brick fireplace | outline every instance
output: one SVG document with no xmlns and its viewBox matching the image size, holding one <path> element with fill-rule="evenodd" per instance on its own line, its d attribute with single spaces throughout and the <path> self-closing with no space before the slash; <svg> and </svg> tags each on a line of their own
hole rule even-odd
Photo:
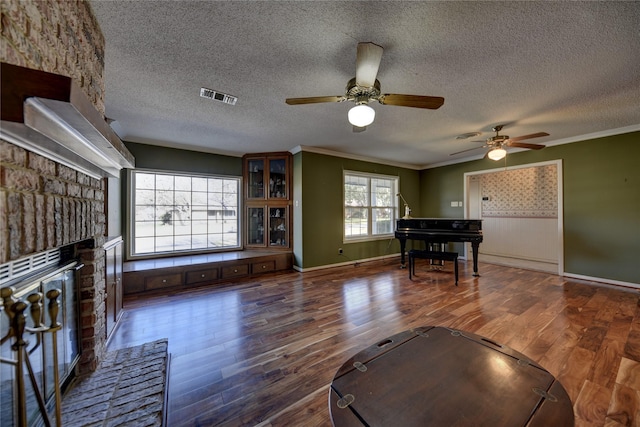
<svg viewBox="0 0 640 427">
<path fill-rule="evenodd" d="M 81 373 L 94 370 L 100 354 L 105 351 L 104 287 L 104 254 L 101 246 L 104 242 L 105 219 L 103 181 L 90 177 L 4 141 L 0 141 L 0 167 L 2 182 L 0 190 L 0 234 L 2 238 L 2 263 L 18 259 L 24 256 L 86 240 L 93 243 L 78 245 L 78 254 L 85 266 L 79 271 L 79 284 L 81 304 L 81 333 L 83 353 L 80 363 Z"/>
<path fill-rule="evenodd" d="M 4 264 L 41 252 L 77 243 L 75 251 L 84 265 L 79 272 L 80 332 L 82 353 L 79 365 L 79 374 L 93 372 L 106 350 L 105 285 L 105 256 L 103 246 L 105 239 L 107 219 L 106 200 L 106 178 L 81 172 L 69 162 L 62 162 L 15 143 L 3 133 L 0 142 L 0 264 Z M 68 77 L 79 90 L 95 113 L 104 120 L 104 89 L 103 82 L 104 52 L 104 39 L 88 3 L 84 1 L 62 2 L 55 0 L 22 0 L 2 2 L 1 11 L 2 28 L 0 50 L 2 62 Z M 3 123 L 5 119 L 5 101 L 3 96 Z M 117 151 L 126 150 L 120 141 Z M 120 215 L 116 209 L 109 214 Z"/>
</svg>

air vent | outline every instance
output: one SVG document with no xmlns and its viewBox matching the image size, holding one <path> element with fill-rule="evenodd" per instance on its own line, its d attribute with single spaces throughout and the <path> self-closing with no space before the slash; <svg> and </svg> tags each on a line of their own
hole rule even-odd
<svg viewBox="0 0 640 427">
<path fill-rule="evenodd" d="M 221 102 L 232 105 L 235 105 L 237 101 L 237 97 L 210 89 L 206 88 L 201 88 L 200 93 L 201 97 Z"/>
<path fill-rule="evenodd" d="M 29 274 L 44 268 L 57 265 L 60 259 L 60 249 L 54 249 L 45 252 L 41 252 L 37 254 L 13 261 L 0 265 L 0 284 L 4 284 L 8 282 Z"/>
</svg>

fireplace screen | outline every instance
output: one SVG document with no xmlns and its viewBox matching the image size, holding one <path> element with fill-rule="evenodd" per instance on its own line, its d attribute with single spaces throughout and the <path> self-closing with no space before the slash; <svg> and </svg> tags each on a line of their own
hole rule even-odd
<svg viewBox="0 0 640 427">
<path fill-rule="evenodd" d="M 13 285 L 2 287 L 2 304 L 0 308 L 0 332 L 2 339 L 0 350 L 0 427 L 25 425 L 32 426 L 42 424 L 43 418 L 41 411 L 43 404 L 47 409 L 48 414 L 52 413 L 56 394 L 60 395 L 60 388 L 71 378 L 80 354 L 79 348 L 78 308 L 76 284 L 74 279 L 77 262 L 72 262 Z M 19 355 L 17 342 L 21 334 L 16 332 L 14 317 L 20 302 L 28 306 L 21 311 L 26 321 L 23 336 L 27 343 Z M 58 294 L 55 290 L 61 291 L 56 300 L 58 309 L 57 315 L 50 305 L 52 298 Z M 54 366 L 55 357 L 53 353 L 57 348 L 57 374 Z M 60 325 L 54 336 L 52 325 Z M 58 375 L 58 385 L 54 380 Z M 53 313 L 57 319 L 51 319 Z"/>
</svg>

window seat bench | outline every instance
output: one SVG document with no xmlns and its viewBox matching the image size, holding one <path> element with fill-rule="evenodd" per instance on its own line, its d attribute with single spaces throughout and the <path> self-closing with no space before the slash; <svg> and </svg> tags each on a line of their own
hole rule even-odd
<svg viewBox="0 0 640 427">
<path fill-rule="evenodd" d="M 212 285 L 219 283 L 231 282 L 236 279 L 249 277 L 265 273 L 293 269 L 293 252 L 258 250 L 239 251 L 194 255 L 176 256 L 172 257 L 129 261 L 123 263 L 124 296 L 146 293 L 154 293 L 184 289 L 192 287 Z"/>
</svg>

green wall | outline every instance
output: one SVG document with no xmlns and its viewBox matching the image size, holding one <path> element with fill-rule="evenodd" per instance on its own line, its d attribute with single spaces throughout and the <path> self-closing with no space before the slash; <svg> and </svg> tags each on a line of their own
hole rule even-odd
<svg viewBox="0 0 640 427">
<path fill-rule="evenodd" d="M 242 158 L 194 151 L 177 149 L 130 142 L 125 142 L 126 146 L 135 158 L 136 168 L 140 168 L 162 170 L 234 176 L 242 176 Z"/>
<path fill-rule="evenodd" d="M 640 284 L 640 269 L 638 261 L 640 254 L 640 131 L 626 134 L 549 147 L 538 151 L 528 151 L 508 154 L 506 161 L 495 162 L 485 159 L 418 171 L 399 167 L 305 151 L 298 152 L 293 159 L 294 264 L 304 269 L 378 257 L 399 252 L 399 245 L 396 239 L 343 244 L 342 223 L 342 179 L 344 170 L 400 176 L 400 190 L 412 208 L 414 217 L 463 217 L 463 207 L 450 207 L 451 201 L 463 199 L 464 173 L 563 159 L 564 233 L 564 272 L 584 276 Z M 132 143 L 125 143 L 136 159 L 136 166 L 140 168 L 208 173 L 237 176 L 242 174 L 242 158 Z M 122 179 L 122 197 L 126 197 L 126 179 Z M 343 248 L 344 256 L 338 255 L 338 248 Z"/>
<path fill-rule="evenodd" d="M 640 157 L 640 132 L 624 134 L 550 147 L 537 151 L 526 151 L 506 155 L 506 166 L 513 166 L 562 159 L 563 165 L 564 227 L 564 272 L 584 276 L 640 284 Z M 452 208 L 449 203 L 453 200 L 463 200 L 464 173 L 505 167 L 505 161 L 495 162 L 487 159 L 424 170 L 420 172 L 420 209 L 426 216 L 441 217 L 456 217 L 464 215 L 462 208 Z"/>
<path fill-rule="evenodd" d="M 332 156 L 310 152 L 297 153 L 294 159 L 294 182 L 294 194 L 301 194 L 299 210 L 295 208 L 296 199 L 294 197 L 294 232 L 301 234 L 294 237 L 294 251 L 296 265 L 305 269 L 319 266 L 342 263 L 352 260 L 368 259 L 399 252 L 399 245 L 397 239 L 389 239 L 366 242 L 350 243 L 343 243 L 343 170 L 399 176 L 400 190 L 407 201 L 414 209 L 412 216 L 419 216 L 419 171 L 375 163 Z M 343 256 L 338 254 L 338 248 L 343 248 Z"/>
</svg>

